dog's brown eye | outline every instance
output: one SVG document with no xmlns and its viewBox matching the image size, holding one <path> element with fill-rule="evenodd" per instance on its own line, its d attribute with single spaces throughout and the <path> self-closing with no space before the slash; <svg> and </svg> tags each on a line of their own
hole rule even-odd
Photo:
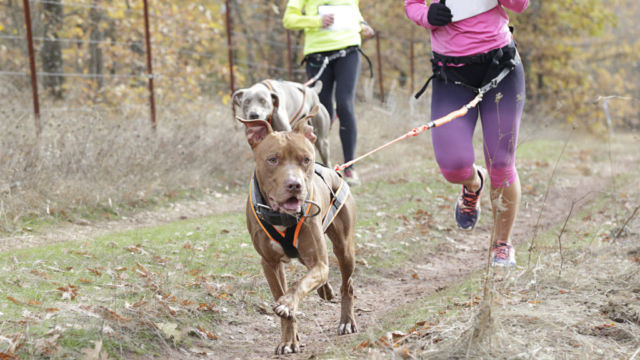
<svg viewBox="0 0 640 360">
<path fill-rule="evenodd" d="M 267 161 L 271 164 L 275 164 L 277 163 L 277 159 L 274 157 L 270 158 Z"/>
<path fill-rule="evenodd" d="M 308 165 L 310 163 L 310 159 L 309 157 L 305 157 L 303 161 L 303 163 L 304 165 Z"/>
</svg>

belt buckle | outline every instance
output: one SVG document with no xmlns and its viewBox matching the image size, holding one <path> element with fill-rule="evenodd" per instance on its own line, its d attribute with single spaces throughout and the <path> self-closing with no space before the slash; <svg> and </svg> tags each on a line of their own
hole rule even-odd
<svg viewBox="0 0 640 360">
<path fill-rule="evenodd" d="M 346 55 L 346 51 L 345 49 L 341 49 L 340 51 L 339 49 L 338 55 L 339 53 L 340 57 L 345 57 Z"/>
</svg>

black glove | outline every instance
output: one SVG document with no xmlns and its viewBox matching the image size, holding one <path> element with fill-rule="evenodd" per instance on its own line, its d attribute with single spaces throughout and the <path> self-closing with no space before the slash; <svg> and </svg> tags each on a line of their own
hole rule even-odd
<svg viewBox="0 0 640 360">
<path fill-rule="evenodd" d="M 438 3 L 432 3 L 429 7 L 427 18 L 430 25 L 437 26 L 444 26 L 451 23 L 453 17 L 451 11 L 445 4 L 445 0 L 442 0 Z"/>
</svg>

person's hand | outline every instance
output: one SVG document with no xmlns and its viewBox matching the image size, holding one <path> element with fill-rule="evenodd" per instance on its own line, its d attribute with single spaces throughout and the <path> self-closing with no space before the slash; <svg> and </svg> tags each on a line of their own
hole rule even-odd
<svg viewBox="0 0 640 360">
<path fill-rule="evenodd" d="M 322 28 L 325 28 L 332 25 L 334 22 L 334 14 L 326 14 L 321 16 L 322 24 Z"/>
<path fill-rule="evenodd" d="M 375 33 L 375 32 L 369 25 L 365 23 L 361 23 L 361 32 L 364 37 L 372 37 Z"/>
<path fill-rule="evenodd" d="M 436 26 L 444 26 L 451 23 L 453 17 L 450 9 L 445 5 L 445 0 L 442 0 L 438 3 L 432 3 L 429 7 L 427 17 L 429 24 Z"/>
</svg>

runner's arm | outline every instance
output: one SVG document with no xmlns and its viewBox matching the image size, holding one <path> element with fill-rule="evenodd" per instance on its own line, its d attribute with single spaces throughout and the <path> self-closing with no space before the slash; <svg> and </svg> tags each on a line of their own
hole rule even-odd
<svg viewBox="0 0 640 360">
<path fill-rule="evenodd" d="M 301 30 L 311 28 L 322 28 L 322 16 L 310 16 L 302 15 L 301 8 L 296 7 L 289 4 L 286 8 L 285 13 L 283 19 L 283 24 L 286 29 L 293 30 Z"/>
<path fill-rule="evenodd" d="M 504 7 L 517 13 L 521 13 L 523 11 L 528 7 L 529 1 L 530 0 L 499 0 L 500 5 L 504 6 Z"/>
<path fill-rule="evenodd" d="M 437 28 L 437 26 L 431 25 L 428 21 L 427 16 L 429 8 L 430 7 L 426 6 L 425 0 L 405 0 L 405 12 L 408 18 L 418 25 L 430 30 Z M 517 0 L 510 0 L 515 1 Z"/>
</svg>

